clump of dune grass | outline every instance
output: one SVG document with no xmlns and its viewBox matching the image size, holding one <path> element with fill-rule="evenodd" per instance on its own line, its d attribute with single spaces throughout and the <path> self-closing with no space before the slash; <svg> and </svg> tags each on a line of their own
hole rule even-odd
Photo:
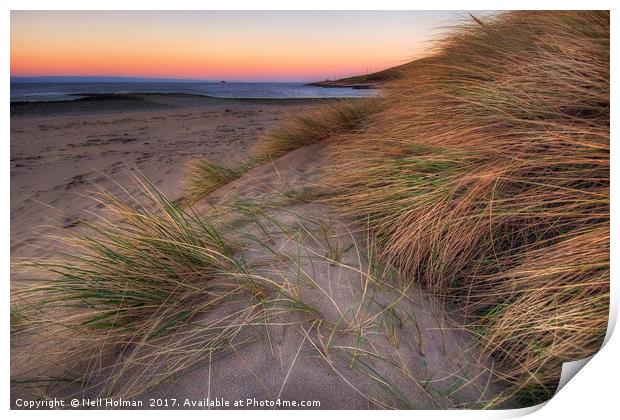
<svg viewBox="0 0 620 420">
<path fill-rule="evenodd" d="M 262 161 L 277 158 L 295 149 L 324 140 L 340 132 L 349 132 L 358 128 L 365 118 L 377 110 L 377 98 L 365 98 L 363 99 L 331 101 L 311 111 L 293 115 L 278 128 L 267 133 L 260 138 L 252 152 L 256 159 Z"/>
<path fill-rule="evenodd" d="M 214 191 L 222 186 L 239 178 L 259 162 L 254 159 L 248 159 L 235 164 L 224 165 L 215 163 L 206 159 L 195 159 L 187 162 L 185 177 L 185 189 L 186 197 L 189 202 L 194 202 Z"/>
<path fill-rule="evenodd" d="M 187 207 L 181 208 L 169 200 L 145 179 L 136 174 L 135 179 L 139 193 L 131 193 L 126 188 L 116 195 L 100 188 L 94 198 L 105 206 L 105 215 L 97 223 L 85 225 L 83 231 L 63 240 L 63 248 L 68 251 L 58 259 L 17 263 L 16 270 L 23 271 L 20 280 L 31 283 L 12 292 L 13 332 L 25 336 L 40 336 L 38 349 L 25 357 L 35 357 L 48 372 L 52 366 L 62 366 L 70 375 L 62 380 L 80 383 L 81 391 L 99 395 L 131 397 L 163 381 L 176 377 L 195 364 L 229 348 L 233 340 L 239 345 L 252 340 L 254 334 L 242 333 L 250 327 L 260 326 L 280 311 L 305 310 L 274 283 L 251 272 L 242 259 L 236 256 L 240 247 L 233 238 L 221 236 L 216 225 Z M 113 355 L 123 353 L 120 359 Z"/>
<path fill-rule="evenodd" d="M 609 301 L 609 12 L 509 12 L 454 28 L 437 46 L 437 53 L 393 83 L 377 112 L 365 119 L 361 129 L 330 142 L 324 180 L 336 191 L 333 198 L 346 212 L 363 218 L 371 225 L 384 259 L 398 267 L 408 278 L 447 300 L 457 303 L 488 350 L 499 363 L 499 372 L 512 387 L 505 401 L 532 404 L 549 398 L 555 390 L 562 362 L 588 357 L 599 349 L 606 331 Z"/>
<path fill-rule="evenodd" d="M 218 296 L 218 289 L 228 290 L 227 273 L 243 273 L 243 266 L 232 257 L 233 248 L 208 222 L 176 206 L 151 186 L 143 184 L 150 203 L 145 204 L 128 193 L 129 201 L 103 190 L 98 190 L 96 200 L 105 206 L 109 213 L 109 217 L 92 226 L 84 233 L 77 233 L 68 240 L 67 247 L 77 250 L 59 261 L 28 263 L 30 267 L 44 270 L 57 276 L 53 281 L 18 291 L 15 297 L 27 296 L 31 299 L 41 296 L 40 305 L 79 309 L 80 315 L 75 318 L 76 325 L 86 328 L 126 331 L 132 333 L 159 334 L 169 326 L 193 316 L 195 302 L 204 300 L 207 295 Z M 141 323 L 143 319 L 157 320 L 157 313 L 164 307 L 168 308 L 174 319 L 159 319 L 146 331 Z"/>
<path fill-rule="evenodd" d="M 289 117 L 283 125 L 261 137 L 251 152 L 251 157 L 242 161 L 225 165 L 216 163 L 206 159 L 193 159 L 187 165 L 185 176 L 185 189 L 187 201 L 194 202 L 207 195 L 222 186 L 239 178 L 249 170 L 271 160 L 276 159 L 295 149 L 324 140 L 340 132 L 349 132 L 357 127 L 365 117 L 376 111 L 377 98 L 366 98 L 362 99 L 331 101 L 313 110 Z"/>
</svg>

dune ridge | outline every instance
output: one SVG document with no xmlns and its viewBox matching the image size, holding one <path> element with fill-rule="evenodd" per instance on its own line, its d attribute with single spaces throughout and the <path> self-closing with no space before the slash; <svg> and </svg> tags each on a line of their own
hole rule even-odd
<svg viewBox="0 0 620 420">
<path fill-rule="evenodd" d="M 606 332 L 609 300 L 609 20 L 608 12 L 510 12 L 488 21 L 473 22 L 449 34 L 438 46 L 438 54 L 394 82 L 380 112 L 368 117 L 362 129 L 342 137 L 337 143 L 330 143 L 324 181 L 335 189 L 333 199 L 348 213 L 370 220 L 384 258 L 399 267 L 413 281 L 449 301 L 457 302 L 491 355 L 498 361 L 498 372 L 514 386 L 512 396 L 528 401 L 541 401 L 553 395 L 563 361 L 582 359 L 597 351 Z"/>
</svg>

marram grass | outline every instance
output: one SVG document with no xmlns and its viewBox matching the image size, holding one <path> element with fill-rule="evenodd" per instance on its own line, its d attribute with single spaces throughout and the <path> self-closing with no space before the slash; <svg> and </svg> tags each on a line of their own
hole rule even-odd
<svg viewBox="0 0 620 420">
<path fill-rule="evenodd" d="M 259 161 L 263 161 L 277 158 L 295 149 L 321 141 L 342 132 L 350 132 L 359 128 L 366 118 L 377 110 L 378 98 L 365 98 L 361 99 L 333 101 L 301 114 L 293 115 L 280 126 L 261 137 L 251 152 Z"/>
<path fill-rule="evenodd" d="M 295 149 L 321 141 L 341 132 L 349 132 L 356 129 L 365 118 L 376 110 L 377 98 L 366 98 L 362 99 L 331 101 L 303 114 L 291 116 L 282 126 L 272 130 L 261 137 L 251 152 L 251 158 L 239 162 L 226 164 L 219 164 L 206 159 L 197 158 L 188 163 L 185 173 L 185 196 L 187 202 L 194 202 L 204 197 L 222 186 L 239 178 L 252 168 L 278 158 Z"/>
<path fill-rule="evenodd" d="M 14 268 L 20 275 L 21 285 L 12 294 L 12 333 L 37 337 L 38 345 L 25 353 L 24 357 L 37 356 L 31 372 L 52 371 L 57 364 L 64 381 L 83 383 L 81 390 L 103 396 L 133 397 L 163 381 L 173 379 L 198 363 L 230 348 L 232 339 L 237 347 L 252 340 L 255 335 L 244 331 L 258 328 L 281 312 L 298 311 L 312 313 L 310 308 L 289 295 L 280 285 L 253 272 L 238 255 L 241 247 L 233 238 L 221 236 L 218 226 L 186 206 L 182 207 L 172 202 L 140 175 L 133 176 L 138 192 L 131 194 L 127 188 L 116 194 L 100 189 L 94 196 L 105 208 L 104 217 L 63 241 L 65 253 L 57 260 L 18 262 Z M 116 361 L 114 352 L 124 355 Z"/>
<path fill-rule="evenodd" d="M 510 12 L 482 21 L 476 21 L 456 28 L 438 44 L 436 54 L 392 83 L 377 112 L 364 121 L 363 129 L 330 141 L 324 180 L 333 190 L 332 201 L 340 204 L 344 211 L 370 221 L 385 260 L 394 264 L 414 282 L 459 305 L 491 355 L 499 362 L 498 371 L 512 387 L 508 398 L 533 403 L 549 398 L 556 388 L 562 362 L 584 358 L 598 350 L 606 333 L 609 299 L 609 12 Z"/>
<path fill-rule="evenodd" d="M 143 184 L 144 191 L 148 195 L 146 204 L 128 193 L 125 200 L 104 190 L 99 190 L 97 200 L 107 208 L 107 217 L 89 226 L 86 232 L 76 234 L 67 240 L 66 248 L 73 250 L 58 261 L 29 262 L 25 265 L 56 275 L 56 279 L 15 292 L 14 299 L 26 297 L 30 300 L 40 298 L 37 302 L 48 309 L 52 307 L 76 310 L 80 316 L 74 316 L 72 323 L 83 328 L 114 330 L 124 333 L 160 334 L 175 323 L 188 319 L 195 313 L 238 288 L 228 280 L 228 273 L 243 273 L 244 266 L 232 257 L 233 248 L 208 222 L 189 211 L 183 210 L 168 200 L 151 185 Z M 145 330 L 142 321 L 146 319 L 159 319 L 159 310 L 171 313 L 174 319 L 163 318 Z M 136 178 L 137 182 L 144 183 L 142 179 Z"/>
<path fill-rule="evenodd" d="M 239 178 L 258 163 L 255 159 L 249 159 L 236 164 L 231 164 L 227 165 L 214 163 L 206 159 L 195 159 L 188 162 L 185 175 L 185 193 L 186 201 L 190 202 L 195 202 L 224 185 Z"/>
</svg>

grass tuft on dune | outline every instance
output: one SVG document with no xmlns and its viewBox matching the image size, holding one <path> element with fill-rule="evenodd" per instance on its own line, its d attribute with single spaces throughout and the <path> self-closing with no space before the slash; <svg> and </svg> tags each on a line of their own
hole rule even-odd
<svg viewBox="0 0 620 420">
<path fill-rule="evenodd" d="M 251 158 L 242 161 L 225 165 L 219 164 L 206 159 L 194 159 L 188 163 L 185 173 L 185 194 L 188 202 L 194 202 L 204 197 L 224 185 L 239 178 L 252 168 L 278 158 L 295 149 L 321 141 L 342 132 L 349 132 L 356 129 L 365 118 L 376 110 L 377 99 L 373 98 L 332 101 L 317 107 L 312 111 L 290 117 L 283 125 L 262 136 L 255 147 L 251 151 Z"/>
<path fill-rule="evenodd" d="M 29 281 L 31 285 L 19 288 L 12 293 L 12 333 L 37 338 L 38 342 L 25 356 L 36 355 L 36 361 L 30 361 L 33 371 L 53 372 L 56 366 L 65 381 L 88 384 L 82 390 L 109 396 L 133 397 L 157 384 L 181 374 L 198 362 L 229 349 L 231 342 L 250 326 L 260 324 L 281 311 L 307 310 L 273 282 L 254 274 L 239 256 L 240 246 L 234 239 L 221 234 L 218 226 L 188 207 L 181 207 L 170 201 L 151 183 L 140 175 L 133 175 L 137 194 L 119 185 L 120 192 L 114 193 L 99 188 L 94 198 L 105 207 L 105 217 L 69 237 L 61 237 L 64 254 L 57 260 L 31 260 L 17 264 L 14 268 L 21 273 L 22 282 Z M 237 346 L 250 339 L 247 334 L 237 340 Z M 113 354 L 124 356 L 116 361 Z"/>
<path fill-rule="evenodd" d="M 229 165 L 218 164 L 206 159 L 195 159 L 188 162 L 185 172 L 185 195 L 189 202 L 194 202 L 202 198 L 222 186 L 239 178 L 250 169 L 257 164 L 256 160 L 250 159 L 241 162 L 237 164 Z"/>
<path fill-rule="evenodd" d="M 349 132 L 357 130 L 366 118 L 377 110 L 377 98 L 365 98 L 363 99 L 333 101 L 319 107 L 312 111 L 292 116 L 281 126 L 260 138 L 252 153 L 259 161 L 264 161 L 277 158 L 291 151 L 329 138 L 342 132 Z"/>
<path fill-rule="evenodd" d="M 436 55 L 394 81 L 380 105 L 380 110 L 364 121 L 363 129 L 330 142 L 324 180 L 336 191 L 332 199 L 347 212 L 369 221 L 381 246 L 383 258 L 399 267 L 413 281 L 460 306 L 490 353 L 500 362 L 500 374 L 513 385 L 510 396 L 531 403 L 549 398 L 555 390 L 562 362 L 587 357 L 599 349 L 606 331 L 609 299 L 609 12 L 508 12 L 482 22 L 478 21 L 456 28 L 439 43 Z"/>
</svg>

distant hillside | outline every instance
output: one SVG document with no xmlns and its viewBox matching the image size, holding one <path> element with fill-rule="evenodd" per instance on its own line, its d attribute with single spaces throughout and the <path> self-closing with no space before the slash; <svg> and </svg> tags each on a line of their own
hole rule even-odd
<svg viewBox="0 0 620 420">
<path fill-rule="evenodd" d="M 420 59 L 373 73 L 334 80 L 329 80 L 318 82 L 309 83 L 310 86 L 333 87 L 350 87 L 363 89 L 366 88 L 372 88 L 380 84 L 399 78 L 405 71 L 410 69 L 420 62 L 427 59 Z"/>
</svg>

